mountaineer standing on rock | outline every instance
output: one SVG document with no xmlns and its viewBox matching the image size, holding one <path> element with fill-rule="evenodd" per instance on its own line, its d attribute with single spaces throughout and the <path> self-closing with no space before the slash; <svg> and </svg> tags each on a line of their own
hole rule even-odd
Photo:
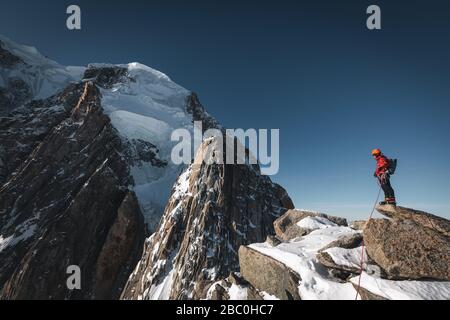
<svg viewBox="0 0 450 320">
<path fill-rule="evenodd" d="M 396 165 L 396 160 L 392 160 L 383 155 L 380 149 L 372 149 L 372 155 L 377 162 L 377 167 L 374 176 L 379 179 L 380 186 L 383 190 L 385 195 L 385 201 L 381 201 L 380 205 L 390 204 L 392 205 L 396 205 L 395 193 L 390 183 L 390 175 L 394 173 Z"/>
</svg>

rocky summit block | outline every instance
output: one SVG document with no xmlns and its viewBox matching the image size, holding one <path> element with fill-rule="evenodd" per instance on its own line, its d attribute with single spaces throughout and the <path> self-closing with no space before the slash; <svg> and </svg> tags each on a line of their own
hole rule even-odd
<svg viewBox="0 0 450 320">
<path fill-rule="evenodd" d="M 434 229 L 425 227 L 412 220 L 402 220 L 372 219 L 367 224 L 364 230 L 364 240 L 368 254 L 374 261 L 386 271 L 391 278 L 420 279 L 427 278 L 443 280 L 450 280 L 450 238 L 439 232 Z"/>
<path fill-rule="evenodd" d="M 274 225 L 275 232 L 278 237 L 284 241 L 288 241 L 301 236 L 308 234 L 311 230 L 303 228 L 297 225 L 298 222 L 307 217 L 319 217 L 324 218 L 340 226 L 347 226 L 347 222 L 345 218 L 336 217 L 328 215 L 321 213 L 314 212 L 295 209 L 289 210 L 279 218 L 275 220 Z"/>
<path fill-rule="evenodd" d="M 399 206 L 385 205 L 378 205 L 376 208 L 380 213 L 390 218 L 401 220 L 411 220 L 424 227 L 433 229 L 433 230 L 442 234 L 450 238 L 450 221 L 444 218 L 425 212 L 413 209 L 403 207 Z"/>
</svg>

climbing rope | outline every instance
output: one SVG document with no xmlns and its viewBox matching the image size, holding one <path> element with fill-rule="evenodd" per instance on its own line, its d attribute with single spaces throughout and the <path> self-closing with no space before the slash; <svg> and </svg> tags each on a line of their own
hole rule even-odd
<svg viewBox="0 0 450 320">
<path fill-rule="evenodd" d="M 359 274 L 357 290 L 355 300 L 359 299 L 358 298 L 359 293 L 361 285 L 361 277 L 363 272 L 364 256 L 365 249 L 364 238 L 362 241 L 362 248 L 360 264 L 360 274 Z M 380 181 L 378 181 L 379 187 L 378 196 L 377 194 L 377 199 L 373 207 L 368 220 L 366 223 L 368 223 L 372 217 L 380 197 L 382 188 L 381 185 Z M 431 229 L 437 232 L 438 232 L 432 221 L 429 216 L 425 214 L 431 226 L 430 230 Z M 429 235 L 434 239 L 434 235 Z M 425 227 L 425 232 L 427 232 Z"/>
<path fill-rule="evenodd" d="M 363 271 L 364 257 L 365 247 L 364 240 L 363 238 L 362 243 L 360 266 L 360 272 L 358 280 L 358 285 L 357 287 L 355 300 L 357 300 L 359 294 L 361 282 L 361 278 Z M 379 189 L 377 197 L 374 205 L 370 214 L 369 218 L 366 223 L 368 223 L 372 217 L 379 200 L 379 198 L 381 194 L 381 190 L 382 190 L 380 182 L 378 182 L 379 184 Z"/>
</svg>

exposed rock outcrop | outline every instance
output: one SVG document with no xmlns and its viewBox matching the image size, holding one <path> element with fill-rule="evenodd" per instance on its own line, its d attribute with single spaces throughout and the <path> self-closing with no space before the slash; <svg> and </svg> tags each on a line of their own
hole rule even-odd
<svg viewBox="0 0 450 320">
<path fill-rule="evenodd" d="M 361 300 L 388 300 L 388 299 L 379 295 L 373 293 L 366 289 L 362 287 L 358 287 L 355 283 L 354 285 L 355 289 L 358 290 L 358 293 L 361 298 Z"/>
<path fill-rule="evenodd" d="M 348 276 L 359 274 L 361 271 L 361 261 L 362 249 L 361 247 L 349 248 L 332 247 L 318 252 L 316 256 L 316 260 L 332 271 L 336 271 L 347 272 L 345 273 L 334 273 L 340 280 L 348 280 Z M 364 261 L 362 267 L 363 271 L 371 275 L 376 275 L 385 278 L 387 277 L 386 273 L 379 266 L 375 264 L 373 260 L 368 257 L 366 252 L 364 252 Z"/>
<path fill-rule="evenodd" d="M 367 220 L 355 220 L 357 221 L 353 221 L 350 226 L 352 229 L 359 230 L 363 230 L 367 222 Z"/>
<path fill-rule="evenodd" d="M 22 59 L 6 49 L 4 44 L 0 39 L 0 67 L 6 68 L 10 68 L 14 66 L 19 63 L 23 63 Z"/>
<path fill-rule="evenodd" d="M 195 161 L 180 176 L 175 186 L 158 229 L 147 241 L 143 257 L 128 282 L 122 297 L 126 299 L 194 299 L 205 298 L 207 291 L 211 284 L 228 276 L 230 272 L 239 270 L 238 249 L 242 245 L 265 240 L 268 234 L 274 234 L 273 221 L 293 205 L 283 188 L 271 182 L 269 178 L 260 174 L 258 166 L 225 164 L 208 164 L 202 161 L 202 157 L 210 150 L 218 150 L 220 142 L 216 139 L 205 140 L 199 149 Z"/>
<path fill-rule="evenodd" d="M 70 88 L 70 94 L 63 92 L 60 96 L 36 103 L 42 108 L 35 108 L 39 119 L 50 119 L 46 123 L 27 121 L 20 117 L 9 117 L 9 128 L 21 128 L 25 132 L 33 132 L 23 151 L 15 154 L 19 161 L 6 161 L 10 165 L 6 172 L 7 182 L 0 190 L 0 221 L 3 246 L 0 251 L 0 298 L 8 299 L 118 298 L 129 273 L 139 258 L 145 233 L 142 217 L 134 193 L 127 188 L 131 182 L 127 166 L 120 153 L 123 146 L 108 118 L 102 111 L 100 93 L 94 84 L 88 82 Z M 70 265 L 78 265 L 82 273 L 82 290 L 69 290 L 66 286 L 66 268 Z M 14 131 L 8 130 L 0 135 L 8 141 L 14 141 Z M 48 112 L 48 108 L 54 104 L 56 112 Z M 37 130 L 36 126 L 43 126 L 45 130 Z M 68 104 L 63 107 L 58 105 L 64 101 Z M 52 113 L 56 117 L 50 120 Z"/>
<path fill-rule="evenodd" d="M 280 239 L 287 241 L 308 234 L 311 230 L 298 226 L 297 223 L 303 219 L 307 217 L 319 217 L 324 218 L 338 225 L 343 226 L 347 226 L 347 221 L 343 218 L 330 216 L 322 213 L 313 212 L 294 209 L 289 211 L 274 222 L 274 226 L 276 234 Z"/>
<path fill-rule="evenodd" d="M 68 299 L 75 298 L 117 298 L 141 254 L 147 230 L 154 231 L 162 214 L 172 187 L 182 167 L 170 161 L 172 144 L 170 137 L 173 130 L 181 128 L 192 132 L 192 121 L 203 121 L 204 130 L 219 126 L 216 120 L 206 112 L 196 95 L 176 84 L 159 71 L 137 63 L 119 65 L 92 64 L 87 67 L 64 67 L 43 56 L 35 48 L 19 45 L 0 35 L 0 262 L 0 298 Z M 66 288 L 66 267 L 72 264 L 80 266 L 82 274 L 82 289 L 70 291 Z"/>
<path fill-rule="evenodd" d="M 201 103 L 196 93 L 192 92 L 187 98 L 186 105 L 186 109 L 189 114 L 192 114 L 193 122 L 198 121 L 202 121 L 202 130 L 203 132 L 209 129 L 219 129 L 223 130 L 223 129 L 217 120 L 215 120 L 212 116 L 207 113 L 205 109 Z"/>
<path fill-rule="evenodd" d="M 298 291 L 298 286 L 301 279 L 299 275 L 282 263 L 247 246 L 240 246 L 239 253 L 240 271 L 243 277 L 255 287 L 272 295 L 282 300 L 301 300 Z"/>
<path fill-rule="evenodd" d="M 84 79 L 90 80 L 94 82 L 99 86 L 106 89 L 110 89 L 115 84 L 124 81 L 129 81 L 132 79 L 128 75 L 128 71 L 126 67 L 112 66 L 106 66 L 98 65 L 92 64 L 94 65 L 89 65 L 84 74 Z"/>
<path fill-rule="evenodd" d="M 450 280 L 450 238 L 435 230 L 422 226 L 411 220 L 400 220 L 372 219 L 367 224 L 364 230 L 364 239 L 367 251 L 370 257 L 392 277 L 410 279 L 417 279 L 428 278 L 444 280 Z"/>
<path fill-rule="evenodd" d="M 319 250 L 319 252 L 324 251 L 330 248 L 336 247 L 348 249 L 352 249 L 357 247 L 360 246 L 362 241 L 363 241 L 363 237 L 362 233 L 356 233 L 349 235 L 340 237 L 336 240 L 327 245 Z"/>
<path fill-rule="evenodd" d="M 290 218 L 295 225 L 312 227 L 314 231 L 299 237 L 297 235 L 288 241 L 282 242 L 268 240 L 264 243 L 257 243 L 241 247 L 239 254 L 242 277 L 246 280 L 257 290 L 264 291 L 282 299 L 355 299 L 355 297 L 366 300 L 403 299 L 448 299 L 450 295 L 450 283 L 448 279 L 449 262 L 448 254 L 449 246 L 445 235 L 410 220 L 401 219 L 387 220 L 370 219 L 364 229 L 363 234 L 345 226 L 340 226 L 320 216 L 305 216 L 300 220 Z M 363 254 L 362 239 L 367 245 Z M 285 215 L 289 217 L 293 210 L 289 210 Z M 283 221 L 284 215 L 275 222 Z M 361 276 L 361 260 L 363 272 Z"/>
<path fill-rule="evenodd" d="M 413 209 L 403 207 L 399 206 L 385 205 L 378 205 L 376 208 L 380 213 L 390 218 L 401 220 L 406 220 L 413 221 L 419 225 L 433 230 L 442 234 L 447 237 L 450 237 L 450 221 L 444 218 L 437 216 L 433 215 L 429 213 Z"/>
<path fill-rule="evenodd" d="M 207 295 L 207 299 L 212 300 L 264 300 L 264 293 L 256 289 L 249 283 L 238 274 L 232 272 L 230 276 L 215 283 L 211 285 L 208 291 Z"/>
</svg>

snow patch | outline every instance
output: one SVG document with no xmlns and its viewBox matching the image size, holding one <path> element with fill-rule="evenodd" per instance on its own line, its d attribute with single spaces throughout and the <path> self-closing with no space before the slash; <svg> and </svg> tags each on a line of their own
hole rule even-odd
<svg viewBox="0 0 450 320">
<path fill-rule="evenodd" d="M 262 295 L 263 300 L 281 300 L 279 299 L 275 296 L 268 293 L 264 291 L 260 291 L 261 297 Z"/>
<path fill-rule="evenodd" d="M 297 222 L 297 226 L 298 226 L 305 229 L 313 230 L 322 229 L 334 226 L 338 226 L 336 224 L 327 219 L 323 217 L 317 216 L 309 216 L 304 218 Z"/>
<path fill-rule="evenodd" d="M 333 261 L 338 265 L 347 267 L 352 268 L 360 269 L 360 264 L 362 256 L 362 247 L 352 248 L 354 249 L 347 249 L 338 247 L 334 247 L 328 249 L 323 252 L 329 254 Z M 364 248 L 364 257 L 367 257 L 367 254 Z"/>
<path fill-rule="evenodd" d="M 387 299 L 398 300 L 450 300 L 450 281 L 397 281 L 378 278 L 367 274 L 364 271 L 361 276 L 361 287 L 371 292 L 372 293 Z M 355 277 L 349 280 L 356 285 L 358 284 L 358 277 Z"/>
<path fill-rule="evenodd" d="M 251 244 L 249 247 L 275 259 L 279 261 L 300 275 L 301 280 L 298 287 L 299 294 L 303 300 L 354 300 L 356 295 L 356 291 L 351 283 L 340 283 L 328 276 L 328 272 L 325 267 L 316 261 L 316 255 L 319 249 L 336 240 L 340 237 L 357 233 L 349 227 L 329 226 L 329 227 L 312 231 L 309 235 L 286 243 L 282 243 L 275 247 L 272 247 L 265 243 Z"/>
<path fill-rule="evenodd" d="M 5 238 L 3 235 L 0 235 L 0 252 L 1 252 L 5 249 L 10 246 L 13 246 L 24 240 L 28 239 L 28 238 L 32 237 L 37 227 L 36 223 L 35 225 L 36 219 L 34 218 L 26 221 L 16 227 L 14 234 L 10 236 Z"/>
<path fill-rule="evenodd" d="M 45 99 L 55 94 L 62 89 L 68 84 L 73 81 L 79 81 L 82 79 L 85 69 L 84 67 L 65 67 L 46 57 L 41 54 L 33 47 L 18 44 L 5 37 L 0 35 L 0 41 L 4 44 L 4 48 L 22 60 L 24 64 L 20 63 L 11 68 L 0 68 L 0 86 L 4 86 L 10 78 L 17 78 L 23 80 L 31 88 L 33 99 Z"/>
<path fill-rule="evenodd" d="M 151 286 L 151 287 L 144 292 L 144 297 L 149 297 L 150 300 L 169 300 L 172 285 L 173 279 L 174 270 L 172 269 L 164 279 L 159 284 Z"/>
<path fill-rule="evenodd" d="M 137 62 L 115 66 L 126 68 L 129 81 L 125 80 L 115 84 L 109 89 L 101 88 L 102 100 L 102 106 L 111 119 L 111 123 L 118 131 L 125 143 L 132 143 L 138 139 L 155 145 L 158 150 L 158 158 L 168 164 L 161 166 L 153 166 L 150 162 L 138 161 L 132 167 L 130 171 L 134 181 L 134 188 L 146 222 L 152 230 L 157 224 L 169 197 L 171 189 L 183 166 L 174 164 L 171 160 L 171 152 L 173 147 L 179 141 L 171 141 L 171 134 L 176 129 L 183 128 L 193 132 L 192 115 L 188 114 L 186 108 L 186 102 L 190 92 L 172 81 L 165 74 Z M 94 67 L 110 67 L 114 65 L 93 64 Z"/>
<path fill-rule="evenodd" d="M 246 300 L 248 295 L 247 291 L 248 289 L 247 288 L 233 283 L 229 289 L 228 288 L 228 293 L 230 297 L 230 300 Z"/>
</svg>

